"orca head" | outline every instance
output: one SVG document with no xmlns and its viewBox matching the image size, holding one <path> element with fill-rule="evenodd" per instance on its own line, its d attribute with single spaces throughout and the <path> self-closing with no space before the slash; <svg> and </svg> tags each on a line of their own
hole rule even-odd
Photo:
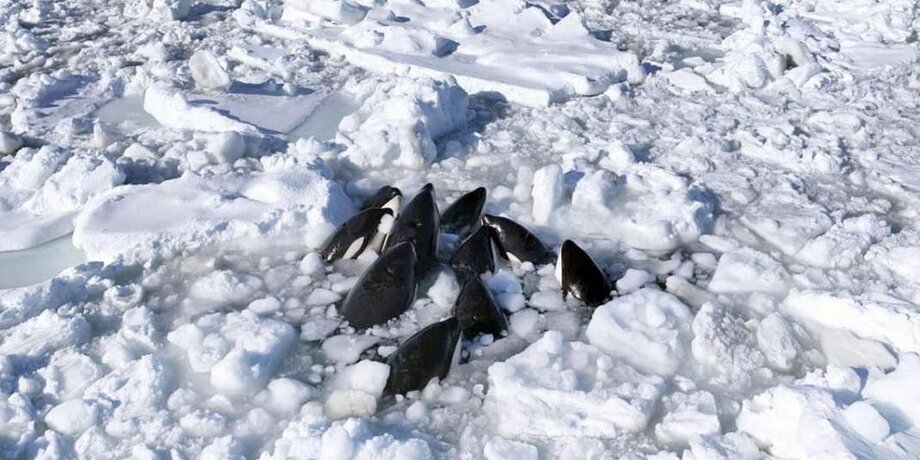
<svg viewBox="0 0 920 460">
<path fill-rule="evenodd" d="M 455 353 L 459 344 L 461 332 L 458 319 L 451 317 L 443 321 L 432 324 L 422 329 L 410 337 L 387 359 L 387 363 L 390 367 L 390 373 L 384 391 L 384 396 L 392 396 L 422 389 L 434 378 L 443 379 L 447 376 L 455 360 Z"/>
<path fill-rule="evenodd" d="M 346 296 L 339 310 L 343 317 L 356 329 L 363 329 L 384 323 L 400 315 L 410 308 L 415 298 L 416 284 L 416 268 L 417 259 L 415 247 L 411 242 L 404 242 L 389 248 L 366 269 Z"/>
<path fill-rule="evenodd" d="M 362 209 L 381 208 L 387 208 L 392 210 L 394 216 L 399 214 L 402 194 L 398 188 L 387 185 L 382 187 L 363 203 Z"/>
<path fill-rule="evenodd" d="M 535 265 L 542 265 L 552 262 L 553 255 L 537 236 L 520 224 L 508 218 L 487 214 L 482 217 L 483 224 L 492 228 L 499 249 L 502 256 L 510 260 L 515 260 L 519 262 L 530 262 Z"/>
<path fill-rule="evenodd" d="M 463 195 L 451 204 L 441 215 L 441 227 L 442 231 L 462 236 L 471 231 L 479 224 L 481 214 L 485 204 L 487 192 L 483 186 Z"/>
<path fill-rule="evenodd" d="M 382 208 L 372 208 L 360 212 L 338 227 L 322 246 L 320 250 L 321 257 L 328 263 L 344 258 L 356 258 L 368 249 L 377 251 L 380 247 L 374 247 L 373 242 L 378 236 L 379 228 L 382 221 L 393 214 L 391 210 Z"/>
<path fill-rule="evenodd" d="M 466 238 L 456 249 L 450 260 L 450 265 L 461 280 L 471 276 L 478 276 L 488 272 L 494 272 L 496 265 L 496 251 L 492 235 L 492 230 L 489 226 L 483 225 Z"/>
<path fill-rule="evenodd" d="M 458 320 L 464 337 L 471 339 L 480 334 L 490 334 L 496 339 L 501 337 L 508 329 L 507 319 L 487 287 L 478 276 L 473 276 L 466 281 L 461 289 L 453 309 L 453 313 Z"/>
<path fill-rule="evenodd" d="M 414 239 L 419 263 L 419 273 L 424 273 L 435 264 L 437 255 L 439 226 L 439 214 L 435 202 L 434 192 L 431 184 L 427 184 L 420 191 L 405 207 L 394 221 L 390 232 L 384 245 L 385 250 L 400 243 Z"/>
<path fill-rule="evenodd" d="M 610 296 L 611 287 L 607 277 L 590 255 L 571 240 L 566 240 L 563 244 L 557 261 L 556 274 L 560 281 L 564 295 L 570 294 L 587 305 L 593 307 L 603 304 Z"/>
</svg>

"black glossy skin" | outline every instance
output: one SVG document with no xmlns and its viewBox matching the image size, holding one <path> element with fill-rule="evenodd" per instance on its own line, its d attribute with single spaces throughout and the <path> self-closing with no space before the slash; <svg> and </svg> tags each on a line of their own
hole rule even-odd
<svg viewBox="0 0 920 460">
<path fill-rule="evenodd" d="M 416 257 L 414 245 L 407 242 L 395 246 L 385 252 L 369 266 L 346 297 L 339 310 L 343 317 L 356 329 L 364 329 L 378 324 L 382 324 L 400 315 L 410 308 L 415 298 L 416 282 L 415 273 Z"/>
<path fill-rule="evenodd" d="M 581 248 L 571 240 L 566 240 L 562 246 L 560 258 L 561 262 L 562 284 L 563 293 L 571 295 L 591 307 L 595 307 L 609 300 L 611 288 L 606 276 L 591 257 Z"/>
<path fill-rule="evenodd" d="M 452 317 L 446 320 L 427 326 L 409 338 L 388 358 L 387 363 L 390 367 L 390 374 L 384 392 L 385 396 L 404 394 L 410 391 L 423 389 L 432 378 L 444 379 L 450 370 L 456 346 L 460 337 L 460 329 L 458 320 Z"/>
<path fill-rule="evenodd" d="M 393 198 L 397 196 L 401 196 L 401 191 L 397 188 L 386 185 L 382 187 L 363 203 L 362 209 L 365 210 L 375 208 L 381 208 Z"/>
<path fill-rule="evenodd" d="M 440 227 L 442 231 L 458 235 L 464 235 L 473 230 L 479 222 L 486 199 L 487 193 L 485 187 L 480 187 L 465 194 L 452 203 L 441 215 Z"/>
<path fill-rule="evenodd" d="M 458 320 L 464 337 L 470 339 L 480 334 L 490 334 L 495 338 L 500 338 L 508 329 L 508 323 L 505 315 L 484 283 L 477 276 L 468 280 L 461 290 L 453 309 L 453 313 Z"/>
<path fill-rule="evenodd" d="M 377 229 L 384 216 L 393 214 L 392 210 L 384 208 L 372 208 L 360 212 L 341 225 L 325 242 L 320 252 L 323 259 L 328 263 L 342 258 L 354 241 L 360 238 L 365 238 L 355 257 L 363 252 L 373 240 L 377 233 Z"/>
<path fill-rule="evenodd" d="M 524 227 L 511 219 L 486 214 L 482 219 L 484 224 L 492 228 L 502 255 L 507 258 L 507 254 L 511 254 L 523 262 L 530 262 L 537 266 L 553 262 L 554 256 L 536 236 Z"/>
<path fill-rule="evenodd" d="M 460 244 L 451 258 L 450 263 L 458 278 L 462 281 L 474 276 L 478 277 L 480 275 L 487 272 L 494 272 L 495 268 L 495 259 L 492 246 L 492 232 L 491 227 L 483 225 L 478 228 L 473 234 L 468 237 Z"/>
<path fill-rule="evenodd" d="M 427 184 L 419 192 L 405 207 L 394 221 L 392 228 L 385 244 L 385 249 L 407 241 L 413 241 L 415 245 L 418 263 L 417 272 L 420 276 L 427 272 L 436 262 L 439 228 L 439 214 L 435 202 L 434 192 L 432 184 Z"/>
</svg>

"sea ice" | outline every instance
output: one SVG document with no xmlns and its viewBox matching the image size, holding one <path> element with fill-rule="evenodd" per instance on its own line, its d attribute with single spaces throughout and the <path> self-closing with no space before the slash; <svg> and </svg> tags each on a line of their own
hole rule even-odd
<svg viewBox="0 0 920 460">
<path fill-rule="evenodd" d="M 347 147 L 342 156 L 360 167 L 400 166 L 419 170 L 428 165 L 435 159 L 437 152 L 434 142 L 441 136 L 464 125 L 467 120 L 468 96 L 451 77 L 444 80 L 420 79 L 377 80 L 370 79 L 348 85 L 343 91 L 361 102 L 357 110 L 344 118 L 339 125 L 339 138 Z"/>
<path fill-rule="evenodd" d="M 620 433 L 638 432 L 645 428 L 664 387 L 664 382 L 660 377 L 646 375 L 627 365 L 616 362 L 593 346 L 578 342 L 565 342 L 561 334 L 550 330 L 539 340 L 520 353 L 504 361 L 493 364 L 488 370 L 490 386 L 484 409 L 493 417 L 496 429 L 503 435 L 555 437 L 585 436 L 611 438 Z"/>
<path fill-rule="evenodd" d="M 229 88 L 232 81 L 224 67 L 213 53 L 205 50 L 201 50 L 194 53 L 189 59 L 188 63 L 191 74 L 198 88 L 205 91 L 216 90 L 225 90 Z"/>
<path fill-rule="evenodd" d="M 623 360 L 644 372 L 666 376 L 675 373 L 682 362 L 687 345 L 690 338 L 689 331 L 691 316 L 689 309 L 673 295 L 651 288 L 645 288 L 615 299 L 597 308 L 592 316 L 585 333 L 591 344 L 613 356 Z"/>
</svg>

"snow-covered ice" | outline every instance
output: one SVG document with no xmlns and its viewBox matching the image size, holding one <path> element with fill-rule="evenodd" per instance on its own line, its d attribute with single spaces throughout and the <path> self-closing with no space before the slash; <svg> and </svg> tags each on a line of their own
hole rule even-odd
<svg viewBox="0 0 920 460">
<path fill-rule="evenodd" d="M 672 295 L 652 288 L 646 288 L 613 300 L 595 310 L 585 332 L 591 344 L 613 356 L 617 357 L 646 372 L 666 376 L 674 373 L 679 367 L 684 358 L 689 338 L 689 325 L 691 317 L 689 308 Z"/>
<path fill-rule="evenodd" d="M 0 452 L 3 458 L 404 459 L 598 459 L 919 458 L 920 454 L 920 174 L 916 128 L 920 118 L 920 21 L 915 2 L 860 0 L 616 1 L 572 0 L 136 0 L 0 1 Z M 407 200 L 426 183 L 433 184 L 439 210 L 478 186 L 487 189 L 485 212 L 510 218 L 530 229 L 554 253 L 569 238 L 590 253 L 615 288 L 608 303 L 592 310 L 563 294 L 554 266 L 502 260 L 482 279 L 507 317 L 508 333 L 464 339 L 447 378 L 405 395 L 387 395 L 388 359 L 417 330 L 450 317 L 463 280 L 444 265 L 420 281 L 412 307 L 386 324 L 355 332 L 336 310 L 376 254 L 325 264 L 316 250 L 382 185 L 398 186 Z M 447 262 L 460 240 L 442 234 L 438 258 Z"/>
<path fill-rule="evenodd" d="M 578 342 L 565 342 L 561 333 L 550 331 L 521 353 L 503 362 L 493 364 L 488 371 L 491 390 L 488 395 L 485 408 L 494 418 L 496 428 L 500 433 L 511 436 L 560 437 L 579 436 L 604 438 L 644 430 L 664 387 L 664 380 L 655 376 L 646 375 L 626 364 L 616 362 L 593 346 Z"/>
</svg>

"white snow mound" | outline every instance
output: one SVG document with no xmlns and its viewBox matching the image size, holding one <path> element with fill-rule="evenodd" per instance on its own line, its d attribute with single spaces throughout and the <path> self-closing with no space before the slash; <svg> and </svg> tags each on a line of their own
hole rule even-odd
<svg viewBox="0 0 920 460">
<path fill-rule="evenodd" d="M 503 362 L 494 363 L 488 370 L 490 389 L 486 399 L 485 410 L 492 417 L 498 431 L 505 436 L 537 436 L 554 438 L 577 436 L 612 438 L 621 433 L 639 432 L 645 428 L 664 387 L 664 381 L 659 377 L 646 375 L 627 365 L 616 362 L 593 346 L 579 342 L 565 342 L 561 333 L 549 330 L 542 338 L 520 353 Z"/>
</svg>

